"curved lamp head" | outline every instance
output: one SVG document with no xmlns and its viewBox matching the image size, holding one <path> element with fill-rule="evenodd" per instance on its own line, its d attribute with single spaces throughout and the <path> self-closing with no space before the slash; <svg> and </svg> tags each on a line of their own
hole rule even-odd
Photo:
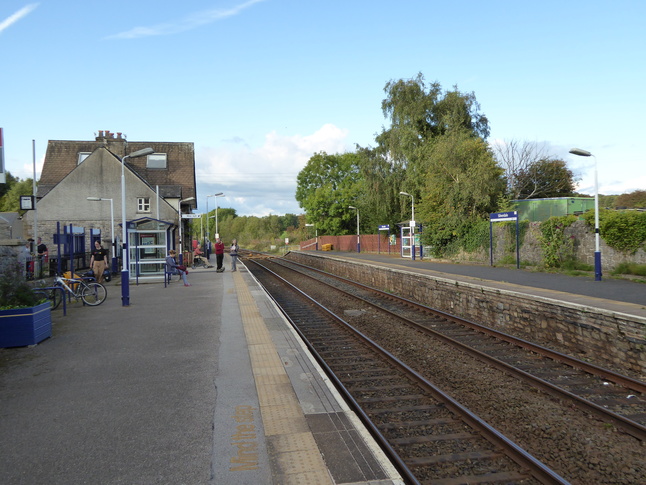
<svg viewBox="0 0 646 485">
<path fill-rule="evenodd" d="M 569 153 L 572 154 L 580 156 L 584 156 L 587 157 L 592 156 L 591 152 L 581 149 L 577 148 L 573 148 L 569 150 Z"/>
<path fill-rule="evenodd" d="M 154 152 L 153 148 L 148 147 L 140 150 L 138 150 L 128 155 L 126 155 L 126 157 L 131 158 L 136 158 L 149 155 L 154 153 Z"/>
</svg>

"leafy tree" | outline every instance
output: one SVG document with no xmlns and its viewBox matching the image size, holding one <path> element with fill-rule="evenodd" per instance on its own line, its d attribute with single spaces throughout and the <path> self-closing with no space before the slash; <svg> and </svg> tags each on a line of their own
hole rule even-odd
<svg viewBox="0 0 646 485">
<path fill-rule="evenodd" d="M 15 177 L 11 175 L 11 173 L 7 171 L 5 174 L 6 181 L 4 184 L 0 184 L 0 204 L 2 198 L 11 188 L 15 183 L 20 181 L 20 179 Z"/>
<path fill-rule="evenodd" d="M 555 159 L 546 159 L 533 162 L 523 169 L 518 172 L 516 176 L 517 199 L 560 197 L 572 196 L 575 192 L 574 176 L 572 171 L 567 168 L 566 162 Z"/>
<path fill-rule="evenodd" d="M 33 194 L 33 180 L 29 178 L 25 180 L 16 179 L 7 192 L 0 200 L 0 212 L 20 212 L 20 196 Z"/>
<path fill-rule="evenodd" d="M 385 89 L 387 96 L 382 105 L 384 116 L 390 119 L 390 127 L 377 136 L 378 152 L 390 163 L 389 182 L 393 183 L 390 194 L 386 189 L 380 196 L 387 202 L 391 194 L 399 199 L 399 215 L 410 214 L 408 206 L 410 199 L 398 196 L 400 191 L 410 193 L 416 201 L 416 218 L 425 225 L 423 239 L 439 252 L 493 210 L 504 195 L 503 171 L 496 163 L 485 141 L 489 134 L 488 120 L 482 113 L 473 93 L 460 93 L 456 87 L 446 93 L 437 82 L 427 85 L 419 73 L 416 78 L 389 82 Z M 369 185 L 367 193 L 375 187 Z"/>
<path fill-rule="evenodd" d="M 621 207 L 630 208 L 646 208 L 646 191 L 642 190 L 636 190 L 629 193 L 619 195 L 616 199 L 614 204 L 617 208 Z"/>
<path fill-rule="evenodd" d="M 362 199 L 364 210 L 361 214 L 361 218 L 368 228 L 375 228 L 383 224 L 388 224 L 393 228 L 402 220 L 410 218 L 410 208 L 409 199 L 405 199 L 399 195 L 406 177 L 406 171 L 398 164 L 392 163 L 381 150 L 368 148 L 357 147 L 357 153 L 359 157 L 359 168 L 364 187 Z"/>
<path fill-rule="evenodd" d="M 419 213 L 426 226 L 423 238 L 427 243 L 435 246 L 437 252 L 441 252 L 442 248 L 466 234 L 477 221 L 486 219 L 489 213 L 495 211 L 505 189 L 503 170 L 496 163 L 484 140 L 464 130 L 456 130 L 439 138 L 429 148 L 424 180 L 423 195 L 418 206 Z"/>
<path fill-rule="evenodd" d="M 410 161 L 416 158 L 418 148 L 428 142 L 453 130 L 460 128 L 484 139 L 489 136 L 488 118 L 479 112 L 480 107 L 473 93 L 460 93 L 455 86 L 452 91 L 443 92 L 439 82 L 432 83 L 427 87 L 422 74 L 418 73 L 415 79 L 391 81 L 387 83 L 384 89 L 387 96 L 382 102 L 382 110 L 385 117 L 390 119 L 391 125 L 389 129 L 384 129 L 376 139 L 380 146 L 384 147 L 394 160 Z"/>
<path fill-rule="evenodd" d="M 353 234 L 354 213 L 348 209 L 349 205 L 358 206 L 362 211 L 362 202 L 363 186 L 359 172 L 359 159 L 357 153 L 350 153 L 330 155 L 324 152 L 319 152 L 311 157 L 305 167 L 298 173 L 297 180 L 296 199 L 300 205 L 307 213 L 309 221 L 316 223 L 320 233 L 335 234 Z"/>
</svg>

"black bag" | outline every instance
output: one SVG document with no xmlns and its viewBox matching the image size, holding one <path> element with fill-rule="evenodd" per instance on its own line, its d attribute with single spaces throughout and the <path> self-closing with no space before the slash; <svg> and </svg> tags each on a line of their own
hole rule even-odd
<svg viewBox="0 0 646 485">
<path fill-rule="evenodd" d="M 105 270 L 104 273 L 104 281 L 109 282 L 111 281 L 111 272 L 109 270 Z"/>
</svg>

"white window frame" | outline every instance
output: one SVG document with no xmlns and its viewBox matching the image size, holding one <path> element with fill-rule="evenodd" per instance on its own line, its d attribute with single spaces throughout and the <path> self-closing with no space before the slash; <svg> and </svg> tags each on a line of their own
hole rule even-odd
<svg viewBox="0 0 646 485">
<path fill-rule="evenodd" d="M 137 200 L 137 212 L 140 213 L 149 213 L 151 212 L 151 208 L 150 197 L 138 197 Z"/>
<path fill-rule="evenodd" d="M 147 163 L 146 167 L 149 169 L 167 169 L 167 153 L 154 153 L 147 156 Z"/>
<path fill-rule="evenodd" d="M 87 157 L 91 155 L 91 152 L 78 152 L 77 166 L 78 165 L 80 165 Z"/>
</svg>

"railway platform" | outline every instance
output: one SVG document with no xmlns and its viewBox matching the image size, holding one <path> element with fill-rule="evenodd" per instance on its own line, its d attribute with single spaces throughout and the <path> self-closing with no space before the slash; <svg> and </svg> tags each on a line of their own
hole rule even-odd
<svg viewBox="0 0 646 485">
<path fill-rule="evenodd" d="M 254 485 L 325 484 L 382 485 L 403 483 L 355 415 L 345 405 L 297 337 L 242 264 L 237 272 L 216 273 L 215 268 L 189 271 L 190 288 L 175 280 L 165 289 L 163 283 L 130 286 L 130 306 L 122 307 L 118 281 L 108 283 L 108 300 L 98 307 L 69 306 L 65 317 L 60 309 L 53 312 L 53 336 L 36 346 L 0 350 L 0 484 L 183 484 Z"/>
<path fill-rule="evenodd" d="M 571 276 L 562 274 L 538 272 L 482 265 L 456 264 L 438 262 L 427 259 L 419 259 L 402 258 L 398 254 L 352 253 L 326 253 L 319 251 L 318 255 L 332 257 L 338 259 L 358 260 L 366 263 L 432 275 L 452 280 L 472 283 L 482 286 L 507 290 L 556 300 L 646 318 L 646 283 L 607 277 L 603 277 L 602 281 L 595 281 L 594 276 Z"/>
</svg>

